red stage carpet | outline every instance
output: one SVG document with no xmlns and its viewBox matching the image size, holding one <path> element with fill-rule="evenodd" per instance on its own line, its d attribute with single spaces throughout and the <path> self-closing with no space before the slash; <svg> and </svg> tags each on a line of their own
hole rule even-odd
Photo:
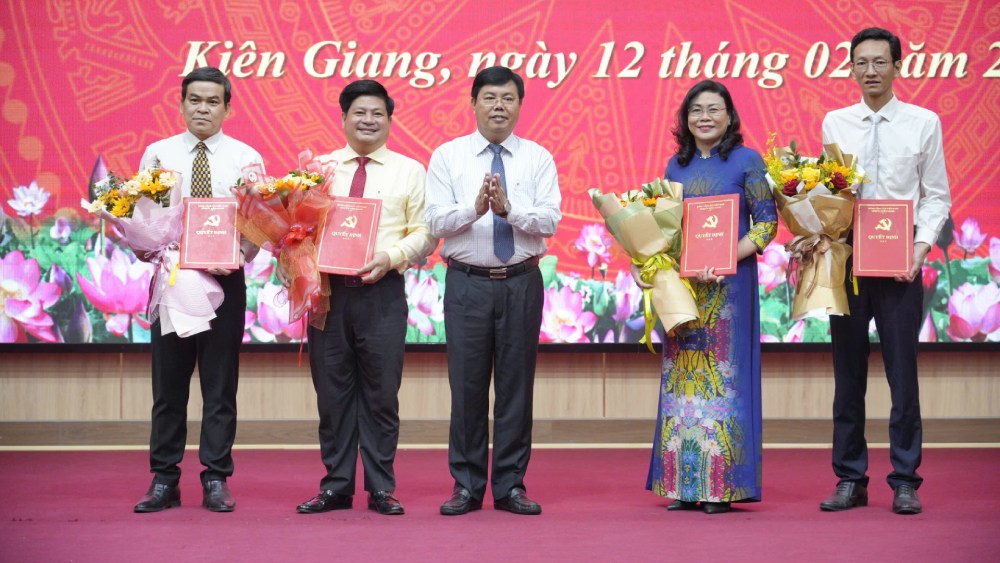
<svg viewBox="0 0 1000 563">
<path fill-rule="evenodd" d="M 886 449 L 873 450 L 870 506 L 841 513 L 821 513 L 817 505 L 834 487 L 828 450 L 769 450 L 764 451 L 764 502 L 738 505 L 734 513 L 708 516 L 699 512 L 666 512 L 666 501 L 644 490 L 648 450 L 535 450 L 527 479 L 529 494 L 543 505 L 543 515 L 531 518 L 493 510 L 490 498 L 482 511 L 459 517 L 439 516 L 438 507 L 452 489 L 444 450 L 402 450 L 397 457 L 398 495 L 408 512 L 402 517 L 381 516 L 365 509 L 365 496 L 358 493 L 353 510 L 314 515 L 296 514 L 294 506 L 316 493 L 322 467 L 317 450 L 236 451 L 236 475 L 229 481 L 238 503 L 235 513 L 213 514 L 200 507 L 197 452 L 188 451 L 182 483 L 182 507 L 152 514 L 134 514 L 130 510 L 149 484 L 145 452 L 0 452 L 0 562 L 226 561 L 726 561 L 1000 561 L 1000 449 L 927 449 L 921 473 L 927 479 L 920 491 L 926 512 L 916 516 L 897 516 L 890 512 L 891 494 L 883 479 L 889 468 Z"/>
</svg>

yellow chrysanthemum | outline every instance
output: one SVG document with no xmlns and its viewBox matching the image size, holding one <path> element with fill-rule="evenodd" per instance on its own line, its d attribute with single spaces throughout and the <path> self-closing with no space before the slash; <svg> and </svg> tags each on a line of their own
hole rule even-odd
<svg viewBox="0 0 1000 563">
<path fill-rule="evenodd" d="M 125 197 L 115 197 L 111 200 L 112 206 L 110 212 L 117 217 L 123 217 L 127 216 L 131 213 L 132 207 L 131 201 Z"/>
<path fill-rule="evenodd" d="M 143 185 L 143 192 L 147 193 L 151 195 L 155 195 L 168 190 L 168 188 L 160 183 L 159 178 L 154 178 L 153 180 Z"/>
</svg>

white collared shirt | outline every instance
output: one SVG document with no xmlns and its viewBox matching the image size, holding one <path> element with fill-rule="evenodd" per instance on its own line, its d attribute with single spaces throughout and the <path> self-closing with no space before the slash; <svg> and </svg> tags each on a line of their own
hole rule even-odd
<svg viewBox="0 0 1000 563">
<path fill-rule="evenodd" d="M 424 216 L 426 174 L 423 165 L 413 159 L 390 150 L 384 145 L 366 156 L 372 159 L 365 165 L 366 179 L 363 197 L 382 200 L 380 215 L 375 247 L 375 252 L 386 252 L 389 257 L 391 267 L 401 273 L 432 253 L 437 244 L 437 239 L 430 235 Z M 358 168 L 358 154 L 349 146 L 316 158 L 323 165 L 337 163 L 329 191 L 333 196 L 349 196 L 354 175 Z"/>
<path fill-rule="evenodd" d="M 944 157 L 941 122 L 938 116 L 930 110 L 902 102 L 894 96 L 878 113 L 882 118 L 878 133 L 878 186 L 868 183 L 862 184 L 859 197 L 869 199 L 910 200 L 914 201 L 916 232 L 913 242 L 923 242 L 933 246 L 947 218 L 951 205 L 951 198 Z M 837 143 L 842 152 L 856 155 L 862 163 L 867 160 L 864 151 L 874 112 L 863 101 L 855 105 L 829 112 L 824 119 L 822 127 L 824 144 Z"/>
<path fill-rule="evenodd" d="M 211 180 L 213 197 L 234 197 L 230 189 L 242 175 L 241 168 L 253 163 L 260 163 L 263 167 L 263 160 L 258 152 L 246 144 L 231 137 L 225 136 L 221 131 L 205 140 L 206 152 L 211 172 Z M 190 184 L 194 159 L 198 152 L 196 146 L 200 140 L 189 131 L 153 143 L 146 149 L 140 162 L 140 170 L 151 167 L 155 159 L 159 159 L 161 167 L 181 174 L 181 196 L 190 197 Z"/>
<path fill-rule="evenodd" d="M 493 218 L 491 210 L 480 217 L 475 214 L 475 199 L 482 186 L 485 175 L 491 171 L 493 154 L 488 147 L 490 142 L 477 130 L 470 135 L 457 138 L 438 147 L 431 156 L 427 179 L 427 209 L 425 215 L 433 235 L 444 239 L 440 256 L 483 267 L 495 267 L 505 265 L 493 253 Z M 511 207 L 507 220 L 513 228 L 515 252 L 507 264 L 515 264 L 545 253 L 547 246 L 544 239 L 554 235 L 561 217 L 560 206 L 561 200 L 555 163 L 549 151 L 534 142 L 511 135 L 501 143 L 507 194 Z"/>
</svg>

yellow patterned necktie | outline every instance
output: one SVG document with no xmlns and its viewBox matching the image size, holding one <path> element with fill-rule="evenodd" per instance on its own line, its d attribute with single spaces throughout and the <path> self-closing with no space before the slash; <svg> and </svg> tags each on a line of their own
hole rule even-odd
<svg viewBox="0 0 1000 563">
<path fill-rule="evenodd" d="M 198 151 L 193 163 L 191 186 L 191 193 L 192 197 L 201 198 L 212 198 L 211 175 L 210 168 L 206 153 L 207 148 L 204 142 L 199 142 L 196 146 Z"/>
</svg>

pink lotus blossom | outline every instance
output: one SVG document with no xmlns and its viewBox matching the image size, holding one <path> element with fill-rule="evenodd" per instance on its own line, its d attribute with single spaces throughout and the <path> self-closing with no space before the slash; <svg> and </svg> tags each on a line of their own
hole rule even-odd
<svg viewBox="0 0 1000 563">
<path fill-rule="evenodd" d="M 957 288 L 950 298 L 948 303 L 949 323 L 947 330 L 950 337 L 955 340 L 985 341 L 988 335 L 1000 329 L 1000 288 L 995 281 L 983 286 L 975 286 L 967 282 Z"/>
<path fill-rule="evenodd" d="M 583 312 L 583 295 L 573 291 L 569 286 L 563 286 L 560 290 L 550 289 L 546 290 L 541 331 L 540 337 L 543 342 L 588 342 L 587 332 L 594 328 L 597 318 L 593 312 Z"/>
<path fill-rule="evenodd" d="M 30 186 L 18 186 L 13 189 L 14 194 L 14 198 L 8 200 L 8 204 L 17 212 L 19 216 L 25 217 L 39 214 L 42 210 L 50 197 L 50 193 L 38 186 L 37 181 L 32 181 Z"/>
<path fill-rule="evenodd" d="M 256 322 L 257 315 L 252 311 L 246 309 L 245 316 L 244 333 L 242 341 L 243 343 L 247 343 L 252 342 L 252 338 L 250 332 L 250 330 Z"/>
<path fill-rule="evenodd" d="M 954 230 L 953 233 L 956 244 L 960 247 L 967 253 L 974 253 L 984 241 L 987 235 L 980 231 L 980 227 L 978 222 L 975 218 L 969 217 L 964 220 L 959 230 Z"/>
<path fill-rule="evenodd" d="M 100 254 L 86 260 L 90 279 L 77 273 L 76 278 L 82 292 L 95 308 L 105 314 L 107 330 L 118 336 L 125 336 L 133 320 L 143 328 L 149 328 L 149 322 L 137 315 L 145 313 L 148 301 L 150 283 L 154 269 L 154 265 L 136 260 L 132 262 L 124 251 L 115 247 L 110 258 Z"/>
<path fill-rule="evenodd" d="M 765 292 L 768 293 L 786 280 L 786 276 L 789 260 L 789 255 L 782 244 L 771 244 L 766 247 L 758 262 L 759 282 L 765 285 Z"/>
<path fill-rule="evenodd" d="M 937 332 L 930 313 L 928 312 L 922 325 L 919 335 L 919 342 L 937 342 Z"/>
<path fill-rule="evenodd" d="M 269 281 L 272 275 L 274 269 L 273 254 L 266 250 L 261 249 L 255 258 L 244 266 L 246 278 L 257 282 L 263 284 Z"/>
<path fill-rule="evenodd" d="M 642 289 L 636 284 L 630 270 L 622 269 L 616 274 L 614 291 L 615 299 L 615 312 L 612 319 L 619 323 L 627 322 L 637 310 L 642 300 Z"/>
<path fill-rule="evenodd" d="M 409 325 L 417 327 L 420 332 L 427 335 L 432 335 L 436 333 L 433 322 L 443 322 L 443 302 L 438 281 L 432 276 L 428 275 L 418 282 L 418 275 L 408 271 L 405 280 L 406 292 L 409 311 L 407 321 Z"/>
<path fill-rule="evenodd" d="M 27 342 L 27 334 L 48 342 L 58 341 L 52 328 L 54 324 L 51 316 L 44 311 L 57 302 L 62 292 L 56 283 L 40 282 L 40 271 L 38 261 L 34 259 L 25 260 L 21 251 L 14 251 L 0 259 L 0 342 Z"/>
<path fill-rule="evenodd" d="M 267 283 L 259 291 L 257 297 L 257 319 L 259 326 L 250 326 L 250 331 L 259 342 L 267 342 L 301 340 L 305 333 L 304 322 L 299 321 L 289 324 L 289 305 L 287 294 L 282 295 L 283 286 Z"/>
<path fill-rule="evenodd" d="M 783 336 L 782 341 L 788 343 L 798 343 L 803 341 L 805 328 L 805 319 L 800 319 L 790 328 L 787 334 Z"/>
<path fill-rule="evenodd" d="M 996 283 L 1000 284 L 1000 238 L 991 237 L 990 241 L 989 252 L 990 257 L 989 270 L 990 275 Z"/>
<path fill-rule="evenodd" d="M 49 232 L 51 238 L 65 245 L 69 240 L 72 233 L 72 225 L 70 220 L 65 217 L 57 217 Z"/>
<path fill-rule="evenodd" d="M 587 259 L 588 265 L 592 268 L 596 267 L 599 261 L 604 264 L 610 263 L 610 250 L 612 243 L 612 239 L 602 224 L 587 224 L 581 230 L 580 235 L 575 243 L 575 247 L 579 250 L 587 253 Z"/>
</svg>

